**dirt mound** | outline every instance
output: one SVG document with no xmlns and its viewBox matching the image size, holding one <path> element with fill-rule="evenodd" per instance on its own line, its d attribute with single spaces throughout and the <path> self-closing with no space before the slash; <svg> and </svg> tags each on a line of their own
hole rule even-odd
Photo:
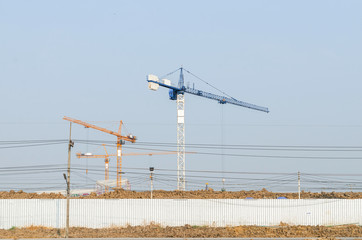
<svg viewBox="0 0 362 240">
<path fill-rule="evenodd" d="M 162 227 L 155 224 L 131 227 L 133 226 L 114 228 L 95 229 L 74 227 L 69 229 L 69 237 L 74 238 L 144 238 L 164 238 L 168 237 L 177 238 L 218 238 L 222 237 L 237 238 L 262 238 L 266 237 L 271 238 L 298 237 L 328 239 L 334 239 L 337 237 L 362 237 L 362 226 L 349 225 L 332 227 L 316 226 L 289 226 L 285 224 L 281 224 L 280 226 L 272 227 L 243 226 L 229 227 L 216 227 L 194 226 L 187 225 L 180 227 Z M 0 230 L 0 236 L 3 238 L 57 238 L 64 237 L 65 233 L 65 229 L 57 229 L 42 227 L 33 226 L 26 228 L 14 228 L 7 230 Z"/>
<path fill-rule="evenodd" d="M 206 190 L 184 191 L 169 191 L 159 190 L 153 191 L 153 198 L 158 199 L 243 199 L 247 198 L 260 199 L 275 199 L 279 197 L 285 197 L 289 199 L 298 199 L 298 193 L 287 193 L 271 192 L 264 189 L 258 191 L 220 191 Z M 72 198 L 95 199 L 150 199 L 150 192 L 148 191 L 141 192 L 121 190 L 116 190 L 99 195 L 93 193 L 87 196 L 74 197 Z M 362 199 L 362 192 L 309 192 L 301 191 L 301 199 Z M 44 193 L 40 194 L 34 193 L 27 193 L 20 190 L 17 192 L 12 190 L 8 192 L 0 192 L 0 199 L 63 199 L 66 197 L 62 194 L 50 193 Z"/>
<path fill-rule="evenodd" d="M 24 192 L 21 190 L 17 192 L 13 190 L 11 190 L 8 192 L 4 191 L 0 192 L 0 199 L 61 199 L 66 197 L 61 194 L 51 193 L 44 193 L 40 194 L 34 193 L 28 193 Z"/>
<path fill-rule="evenodd" d="M 289 199 L 298 199 L 298 193 L 285 193 L 271 192 L 264 189 L 258 191 L 250 190 L 252 191 L 220 191 L 206 190 L 184 191 L 167 191 L 159 190 L 153 191 L 153 198 L 158 199 L 243 199 L 247 198 L 260 199 L 276 199 L 280 197 L 285 197 Z M 95 193 L 79 198 L 89 198 L 112 199 L 150 199 L 150 191 L 141 192 L 121 190 L 117 190 L 99 195 L 96 195 Z M 319 192 L 321 193 L 313 192 L 309 192 L 301 191 L 301 199 L 358 199 L 362 198 L 362 192 Z"/>
</svg>

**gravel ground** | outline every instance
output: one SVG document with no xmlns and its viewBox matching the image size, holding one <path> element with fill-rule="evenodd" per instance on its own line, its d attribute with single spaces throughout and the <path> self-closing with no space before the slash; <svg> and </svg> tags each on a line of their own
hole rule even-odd
<svg viewBox="0 0 362 240">
<path fill-rule="evenodd" d="M 194 226 L 186 225 L 182 227 L 162 227 L 158 225 L 137 226 L 133 227 L 129 226 L 120 228 L 107 228 L 101 229 L 79 228 L 70 228 L 69 237 L 74 238 L 306 238 L 335 239 L 341 237 L 362 237 L 362 226 L 350 225 L 329 227 L 323 226 L 291 226 L 283 225 L 272 227 L 243 226 L 229 227 L 214 227 Z M 65 230 L 35 226 L 24 228 L 14 228 L 7 230 L 0 230 L 0 234 L 1 238 L 9 239 L 28 238 L 61 238 L 65 236 Z"/>
</svg>

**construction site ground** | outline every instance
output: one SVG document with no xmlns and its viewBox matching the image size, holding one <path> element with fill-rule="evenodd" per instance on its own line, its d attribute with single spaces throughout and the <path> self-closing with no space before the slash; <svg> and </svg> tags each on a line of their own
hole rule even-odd
<svg viewBox="0 0 362 240">
<path fill-rule="evenodd" d="M 217 227 L 195 226 L 186 225 L 181 227 L 164 227 L 157 225 L 136 226 L 118 227 L 100 229 L 96 229 L 73 227 L 69 229 L 69 238 L 307 238 L 335 239 L 341 237 L 362 237 L 362 227 L 353 225 L 335 226 L 331 227 L 323 226 L 289 226 L 282 223 L 280 226 L 272 227 L 245 226 L 225 227 Z M 26 228 L 13 228 L 6 230 L 0 230 L 0 234 L 1 238 L 17 239 L 18 238 L 63 238 L 65 235 L 65 229 L 58 229 L 35 226 L 31 226 Z"/>
<path fill-rule="evenodd" d="M 209 190 L 181 191 L 167 191 L 159 190 L 153 191 L 153 198 L 158 199 L 243 199 L 247 198 L 262 199 L 276 199 L 279 197 L 285 197 L 289 199 L 298 199 L 298 193 L 284 193 L 268 191 L 264 189 L 257 191 L 252 190 L 250 191 L 215 191 L 211 189 Z M 151 195 L 149 191 L 138 192 L 136 191 L 117 190 L 98 195 L 95 193 L 85 196 L 73 197 L 71 198 L 96 199 L 148 199 Z M 309 192 L 301 191 L 301 199 L 362 199 L 362 192 Z M 44 193 L 40 194 L 34 193 L 28 193 L 21 191 L 14 191 L 13 190 L 6 192 L 0 192 L 0 199 L 63 199 L 67 197 L 59 193 Z"/>
</svg>

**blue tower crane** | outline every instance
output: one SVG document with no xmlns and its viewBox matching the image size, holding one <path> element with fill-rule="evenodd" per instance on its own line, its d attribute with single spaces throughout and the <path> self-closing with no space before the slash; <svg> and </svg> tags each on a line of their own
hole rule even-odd
<svg viewBox="0 0 362 240">
<path fill-rule="evenodd" d="M 184 191 L 186 187 L 185 174 L 185 114 L 184 110 L 185 102 L 184 93 L 187 93 L 202 97 L 203 97 L 218 101 L 221 104 L 225 104 L 227 103 L 248 108 L 254 110 L 260 111 L 268 113 L 269 112 L 268 108 L 256 105 L 241 101 L 231 97 L 223 96 L 218 95 L 189 87 L 184 85 L 184 77 L 183 70 L 187 70 L 182 67 L 176 70 L 176 71 L 180 70 L 180 75 L 179 80 L 177 86 L 172 85 L 170 80 L 166 79 L 160 79 L 154 75 L 148 75 L 147 80 L 149 89 L 154 91 L 158 90 L 159 86 L 169 88 L 169 94 L 170 100 L 176 100 L 177 104 L 177 168 L 178 166 L 177 172 L 178 184 L 177 189 Z"/>
</svg>

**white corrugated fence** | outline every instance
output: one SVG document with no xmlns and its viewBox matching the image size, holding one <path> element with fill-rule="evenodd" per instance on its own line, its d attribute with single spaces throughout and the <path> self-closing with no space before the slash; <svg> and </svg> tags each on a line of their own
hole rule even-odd
<svg viewBox="0 0 362 240">
<path fill-rule="evenodd" d="M 190 199 L 70 199 L 70 225 L 74 226 L 94 228 L 101 228 L 114 226 L 141 225 L 154 223 L 166 226 L 182 226 L 186 224 L 192 225 L 223 226 L 250 225 L 267 226 L 279 225 L 281 222 L 293 225 L 331 225 L 354 224 L 362 225 L 362 199 L 303 199 L 299 200 L 291 199 Z M 66 216 L 66 199 L 0 199 L 0 229 L 7 229 L 13 227 L 23 227 L 33 225 L 38 225 L 57 228 L 64 228 Z"/>
</svg>

